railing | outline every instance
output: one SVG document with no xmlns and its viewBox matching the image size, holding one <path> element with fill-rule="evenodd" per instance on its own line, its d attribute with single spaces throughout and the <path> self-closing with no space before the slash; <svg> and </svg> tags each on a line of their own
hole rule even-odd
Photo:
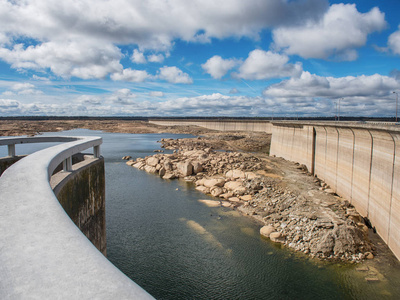
<svg viewBox="0 0 400 300">
<path fill-rule="evenodd" d="M 92 147 L 95 157 L 99 157 L 102 139 L 97 137 L 34 137 L 30 138 L 0 138 L 0 145 L 7 145 L 9 156 L 16 156 L 15 144 L 46 142 L 63 142 L 63 143 L 34 153 L 20 160 L 6 170 L 0 178 L 0 299 L 153 299 L 150 295 L 109 262 L 78 229 L 64 211 L 51 189 L 49 181 L 54 170 L 62 161 L 65 171 L 71 170 L 71 156 Z"/>
</svg>

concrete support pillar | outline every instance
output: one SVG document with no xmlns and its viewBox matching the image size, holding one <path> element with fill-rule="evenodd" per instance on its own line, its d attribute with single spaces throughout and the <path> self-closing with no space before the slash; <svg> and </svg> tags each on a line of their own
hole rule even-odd
<svg viewBox="0 0 400 300">
<path fill-rule="evenodd" d="M 72 171 L 72 157 L 69 157 L 63 161 L 63 171 L 68 172 Z"/>
<path fill-rule="evenodd" d="M 99 146 L 94 146 L 93 148 L 94 158 L 99 158 L 100 156 L 100 146 L 98 145 Z"/>
<path fill-rule="evenodd" d="M 17 156 L 16 155 L 15 150 L 15 144 L 12 144 L 8 145 L 8 156 L 13 157 Z"/>
</svg>

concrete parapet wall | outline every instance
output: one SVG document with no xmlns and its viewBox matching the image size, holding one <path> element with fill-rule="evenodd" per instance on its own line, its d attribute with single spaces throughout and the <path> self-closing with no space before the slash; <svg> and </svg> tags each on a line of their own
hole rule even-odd
<svg viewBox="0 0 400 300">
<path fill-rule="evenodd" d="M 65 143 L 33 153 L 20 160 L 7 169 L 0 178 L 0 299 L 153 299 L 149 294 L 126 276 L 105 258 L 74 224 L 56 198 L 49 181 L 53 172 L 61 162 L 67 161 L 63 172 L 72 172 L 70 164 L 73 155 L 93 146 L 93 159 L 99 160 L 99 147 L 102 138 L 92 137 L 65 138 L 59 137 L 52 140 Z M 13 145 L 24 142 L 23 138 L 15 139 L 0 139 L 0 145 Z M 45 136 L 36 141 L 47 141 Z M 94 205 L 80 211 L 89 211 Z M 103 185 L 99 182 L 93 186 Z"/>
<path fill-rule="evenodd" d="M 275 123 L 273 128 L 270 154 L 301 163 L 306 165 L 311 172 L 323 180 L 339 195 L 350 201 L 363 216 L 368 218 L 379 234 L 398 258 L 400 258 L 400 153 L 400 130 L 392 127 L 385 128 L 381 126 L 374 126 L 370 124 L 366 126 L 353 126 L 349 124 L 325 124 L 324 122 L 311 124 L 301 124 L 297 123 L 289 124 L 283 123 Z"/>
<path fill-rule="evenodd" d="M 270 121 L 244 120 L 192 120 L 178 119 L 160 120 L 149 120 L 150 123 L 165 126 L 190 125 L 194 126 L 198 126 L 210 129 L 222 131 L 260 131 L 268 133 L 272 133 L 272 125 Z"/>
</svg>

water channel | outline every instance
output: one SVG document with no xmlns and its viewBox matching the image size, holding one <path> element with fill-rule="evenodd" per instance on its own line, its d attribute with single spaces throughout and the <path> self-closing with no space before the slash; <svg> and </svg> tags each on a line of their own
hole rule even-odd
<svg viewBox="0 0 400 300">
<path fill-rule="evenodd" d="M 357 270 L 356 265 L 323 262 L 311 259 L 283 248 L 260 237 L 259 232 L 260 225 L 251 219 L 228 208 L 210 208 L 199 202 L 198 199 L 212 199 L 195 190 L 191 184 L 178 180 L 168 181 L 128 166 L 121 160 L 121 156 L 130 155 L 135 158 L 153 155 L 153 150 L 160 149 L 159 139 L 169 137 L 177 138 L 185 135 L 159 134 L 123 134 L 84 130 L 72 130 L 65 132 L 45 135 L 95 135 L 104 137 L 101 152 L 105 158 L 106 174 L 106 189 L 107 249 L 108 259 L 124 273 L 158 299 L 400 299 L 400 269 L 386 266 L 376 271 L 382 280 L 378 282 L 366 282 L 364 273 Z M 34 145 L 17 145 L 17 154 L 28 153 L 47 145 L 40 146 Z"/>
</svg>

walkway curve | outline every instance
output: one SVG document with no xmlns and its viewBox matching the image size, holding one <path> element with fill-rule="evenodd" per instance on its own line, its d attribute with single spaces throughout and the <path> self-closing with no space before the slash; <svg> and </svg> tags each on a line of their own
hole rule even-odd
<svg viewBox="0 0 400 300">
<path fill-rule="evenodd" d="M 103 141 L 98 137 L 40 137 L 27 139 L 18 143 L 33 142 L 66 142 L 61 144 L 36 152 L 22 159 L 6 170 L 0 178 L 0 299 L 153 299 L 148 293 L 127 277 L 100 253 L 72 222 L 59 203 L 50 186 L 49 179 L 54 169 L 64 160 L 73 155 L 89 148 L 99 146 Z M 12 138 L 0 139 L 0 146 L 15 143 Z"/>
</svg>

